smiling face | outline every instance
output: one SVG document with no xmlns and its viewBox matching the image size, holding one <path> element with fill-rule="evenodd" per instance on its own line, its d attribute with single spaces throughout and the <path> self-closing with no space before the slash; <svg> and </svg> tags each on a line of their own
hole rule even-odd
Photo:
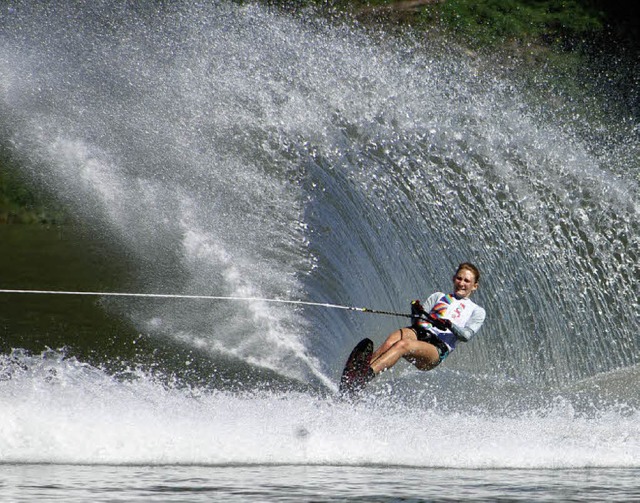
<svg viewBox="0 0 640 503">
<path fill-rule="evenodd" d="M 460 268 L 453 277 L 453 287 L 454 295 L 458 298 L 467 298 L 479 287 L 475 273 L 471 270 L 467 268 Z"/>
</svg>

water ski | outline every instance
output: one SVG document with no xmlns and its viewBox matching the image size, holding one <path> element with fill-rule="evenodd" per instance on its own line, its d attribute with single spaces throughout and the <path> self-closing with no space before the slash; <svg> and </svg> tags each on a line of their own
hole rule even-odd
<svg viewBox="0 0 640 503">
<path fill-rule="evenodd" d="M 341 378 L 339 388 L 340 395 L 344 397 L 353 397 L 366 386 L 365 377 L 369 367 L 370 358 L 373 351 L 373 343 L 370 339 L 366 338 L 358 343 L 352 351 L 345 365 Z"/>
</svg>

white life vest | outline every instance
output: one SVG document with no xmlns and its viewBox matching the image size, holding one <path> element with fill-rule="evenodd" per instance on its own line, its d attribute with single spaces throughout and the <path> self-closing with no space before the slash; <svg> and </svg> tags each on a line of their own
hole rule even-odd
<svg viewBox="0 0 640 503">
<path fill-rule="evenodd" d="M 436 302 L 430 313 L 440 318 L 447 319 L 458 326 L 463 327 L 467 324 L 474 310 L 477 306 L 474 302 L 467 298 L 459 299 L 449 294 L 443 294 Z M 429 331 L 433 332 L 440 339 L 452 350 L 455 348 L 458 340 L 455 334 L 449 330 L 440 330 L 434 326 L 430 326 Z"/>
</svg>

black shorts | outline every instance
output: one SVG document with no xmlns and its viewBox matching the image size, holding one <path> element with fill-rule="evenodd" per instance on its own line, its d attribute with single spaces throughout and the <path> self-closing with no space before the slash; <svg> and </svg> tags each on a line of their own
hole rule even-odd
<svg viewBox="0 0 640 503">
<path fill-rule="evenodd" d="M 417 326 L 413 326 L 409 328 L 412 328 L 416 333 L 418 341 L 426 342 L 436 347 L 438 351 L 439 355 L 439 362 L 442 362 L 448 355 L 450 351 L 448 346 L 440 339 L 436 335 L 429 331 L 424 328 Z"/>
</svg>

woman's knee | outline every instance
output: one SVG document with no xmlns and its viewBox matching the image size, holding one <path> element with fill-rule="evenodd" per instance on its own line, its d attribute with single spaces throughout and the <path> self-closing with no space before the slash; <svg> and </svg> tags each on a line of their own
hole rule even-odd
<svg viewBox="0 0 640 503">
<path fill-rule="evenodd" d="M 383 353 L 387 351 L 396 345 L 398 341 L 402 340 L 402 330 L 397 330 L 392 332 L 383 343 L 375 353 Z"/>
<path fill-rule="evenodd" d="M 411 353 L 414 345 L 412 341 L 408 339 L 402 338 L 393 345 L 393 349 L 399 351 L 403 356 Z"/>
</svg>

